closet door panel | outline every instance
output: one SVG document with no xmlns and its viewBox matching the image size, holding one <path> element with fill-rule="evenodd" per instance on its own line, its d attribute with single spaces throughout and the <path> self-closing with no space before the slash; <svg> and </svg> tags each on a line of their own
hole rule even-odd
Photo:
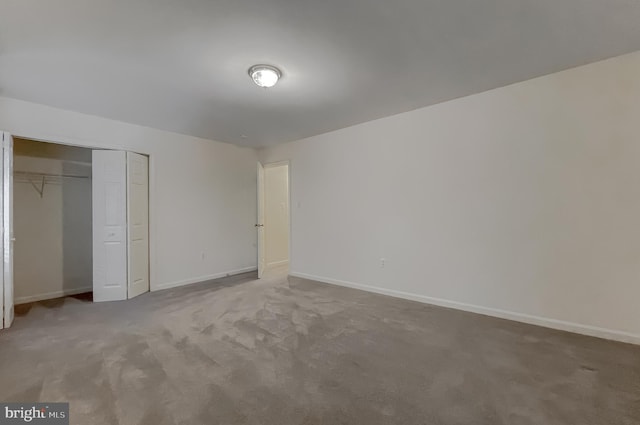
<svg viewBox="0 0 640 425">
<path fill-rule="evenodd" d="M 122 300 L 127 299 L 127 208 L 126 203 L 127 195 L 126 152 L 120 151 L 103 151 L 97 150 L 92 152 L 92 173 L 93 249 L 93 298 L 95 302 Z"/>
<path fill-rule="evenodd" d="M 149 280 L 149 192 L 148 157 L 127 151 L 127 163 L 128 185 L 127 199 L 128 217 L 128 238 L 129 260 L 128 268 L 129 278 L 128 298 L 132 298 L 148 291 L 150 287 Z"/>
</svg>

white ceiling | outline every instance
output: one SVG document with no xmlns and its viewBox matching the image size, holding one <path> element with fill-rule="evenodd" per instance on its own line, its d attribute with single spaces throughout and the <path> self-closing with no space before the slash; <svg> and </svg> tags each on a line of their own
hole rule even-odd
<svg viewBox="0 0 640 425">
<path fill-rule="evenodd" d="M 640 0 L 197 0 L 0 0 L 0 95 L 210 139 L 257 147 L 298 139 L 512 83 L 640 49 Z M 246 70 L 256 62 L 280 66 L 285 76 L 274 89 L 260 89 L 252 83 Z"/>
</svg>

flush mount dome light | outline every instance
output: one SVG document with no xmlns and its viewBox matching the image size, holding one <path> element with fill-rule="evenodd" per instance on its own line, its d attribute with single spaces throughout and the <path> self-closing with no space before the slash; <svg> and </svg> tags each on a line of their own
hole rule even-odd
<svg viewBox="0 0 640 425">
<path fill-rule="evenodd" d="M 281 77 L 281 71 L 275 67 L 268 65 L 254 65 L 247 71 L 254 82 L 254 83 L 260 87 L 266 88 L 273 87 L 278 81 Z"/>
</svg>

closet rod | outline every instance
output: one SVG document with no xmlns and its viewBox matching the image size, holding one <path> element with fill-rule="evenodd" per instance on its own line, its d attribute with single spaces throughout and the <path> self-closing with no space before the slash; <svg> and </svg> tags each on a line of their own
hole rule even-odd
<svg viewBox="0 0 640 425">
<path fill-rule="evenodd" d="M 50 177 L 71 178 L 75 178 L 88 179 L 91 177 L 89 176 L 76 175 L 66 174 L 44 173 L 36 172 L 18 171 L 14 171 L 14 175 L 28 176 L 33 177 Z"/>
<path fill-rule="evenodd" d="M 66 174 L 42 173 L 34 172 L 18 171 L 14 171 L 14 177 L 25 179 L 28 181 L 40 196 L 42 199 L 44 192 L 44 188 L 47 183 L 52 184 L 51 180 L 46 180 L 50 178 L 58 179 L 63 178 L 90 179 L 90 176 L 86 176 Z M 33 181 L 37 178 L 39 181 L 39 186 Z"/>
</svg>

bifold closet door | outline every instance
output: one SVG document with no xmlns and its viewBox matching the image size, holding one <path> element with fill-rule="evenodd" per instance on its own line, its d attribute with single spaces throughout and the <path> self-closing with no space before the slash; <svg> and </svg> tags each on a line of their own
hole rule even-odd
<svg viewBox="0 0 640 425">
<path fill-rule="evenodd" d="M 128 278 L 127 263 L 127 161 L 126 152 L 120 151 L 94 150 L 92 154 L 92 204 L 93 226 L 93 300 L 97 302 L 121 300 L 127 299 L 127 282 Z"/>
<path fill-rule="evenodd" d="M 127 193 L 128 243 L 129 260 L 128 265 L 128 298 L 132 298 L 150 290 L 149 277 L 149 192 L 148 157 L 127 151 L 127 161 L 128 189 Z"/>
</svg>

